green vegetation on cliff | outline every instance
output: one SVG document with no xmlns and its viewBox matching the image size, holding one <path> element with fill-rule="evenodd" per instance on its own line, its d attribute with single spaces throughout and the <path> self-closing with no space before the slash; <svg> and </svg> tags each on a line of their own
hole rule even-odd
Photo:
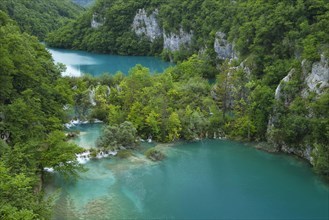
<svg viewBox="0 0 329 220">
<path fill-rule="evenodd" d="M 167 111 L 157 110 L 160 104 L 153 99 L 162 93 L 158 92 L 153 95 L 139 97 L 140 90 L 151 92 L 157 76 L 152 77 L 144 70 L 145 75 L 135 76 L 136 70 L 132 70 L 131 75 L 116 84 L 122 87 L 121 95 L 112 102 L 113 93 L 93 109 L 93 115 L 113 123 L 121 123 L 126 120 L 133 122 L 139 133 L 146 137 L 150 135 L 162 141 L 175 139 L 179 136 L 185 139 L 193 139 L 195 134 L 188 134 L 191 130 L 195 133 L 197 126 L 183 127 L 184 123 L 179 124 L 176 131 L 172 133 L 167 130 L 167 122 L 172 114 L 172 121 L 177 112 L 180 120 L 185 119 L 188 106 L 195 111 L 199 108 L 203 114 L 193 112 L 193 118 L 197 118 L 208 112 L 216 125 L 207 126 L 207 132 L 214 133 L 213 128 L 229 137 L 247 140 L 270 141 L 280 150 L 290 145 L 301 157 L 308 147 L 315 151 L 316 144 L 326 146 L 328 142 L 325 107 L 322 103 L 328 90 L 305 92 L 307 78 L 313 70 L 312 65 L 319 61 L 321 54 L 328 55 L 329 35 L 329 2 L 324 0 L 264 1 L 253 1 L 249 0 L 227 1 L 204 0 L 182 1 L 173 0 L 169 1 L 119 1 L 99 0 L 92 8 L 78 18 L 48 36 L 47 42 L 53 46 L 119 54 L 161 54 L 167 58 L 172 58 L 176 61 L 185 60 L 193 54 L 197 54 L 165 73 L 170 73 L 172 83 L 176 82 L 176 87 L 197 86 L 202 88 L 205 95 L 194 96 L 195 91 L 176 96 L 172 104 L 169 94 L 164 95 Z M 233 44 L 237 59 L 230 62 L 218 59 L 215 46 L 218 32 L 226 33 L 226 39 Z M 161 32 L 154 41 L 145 33 L 141 35 L 133 30 L 133 22 L 136 15 L 147 17 L 151 23 L 155 21 L 160 26 L 158 30 L 146 22 L 141 24 L 140 31 L 148 25 L 154 32 Z M 180 38 L 180 31 L 193 34 L 190 44 L 181 46 L 178 51 L 169 50 L 164 39 L 176 34 L 171 40 Z M 148 115 L 140 110 L 149 105 L 162 121 L 153 124 L 156 133 L 147 134 L 147 123 L 136 116 Z M 295 73 L 282 89 L 280 98 L 275 98 L 275 92 L 281 81 L 293 69 Z M 214 87 L 205 82 L 201 85 L 203 78 L 217 75 Z M 219 42 L 220 49 L 224 51 L 228 42 Z M 205 96 L 209 102 L 205 105 L 199 100 Z M 209 114 L 207 120 L 195 120 L 199 123 L 209 122 Z M 164 86 L 165 80 L 159 78 L 159 85 Z M 147 15 L 142 15 L 140 9 L 145 9 Z M 129 91 L 129 85 L 137 90 Z M 317 151 L 326 152 L 319 146 Z M 140 77 L 144 80 L 136 85 Z M 148 103 L 157 103 L 156 107 Z M 155 125 L 160 127 L 158 132 Z M 187 91 L 182 89 L 177 91 Z"/>
<path fill-rule="evenodd" d="M 131 25 L 137 10 L 144 7 L 147 1 L 139 1 L 129 0 L 127 1 L 97 1 L 92 8 L 75 20 L 62 27 L 56 31 L 48 35 L 47 40 L 46 39 L 48 45 L 53 47 L 68 48 L 98 52 L 107 53 L 127 55 L 150 55 L 160 53 L 162 45 L 157 41 L 153 43 L 149 42 L 146 37 L 137 38 L 131 30 Z M 100 28 L 93 28 L 91 24 L 93 20 L 103 24 Z M 94 12 L 95 9 L 98 12 Z"/>
<path fill-rule="evenodd" d="M 69 20 L 74 18 L 84 10 L 82 8 L 74 4 L 69 0 L 6 0 L 2 0 L 0 3 L 0 9 L 9 15 L 12 19 L 16 21 L 22 31 L 37 36 L 39 40 L 43 40 L 48 33 L 58 28 L 68 22 Z"/>
<path fill-rule="evenodd" d="M 174 67 L 169 68 L 163 74 L 151 75 L 149 70 L 141 66 L 137 66 L 130 70 L 128 77 L 119 73 L 113 76 L 94 78 L 88 76 L 70 79 L 71 87 L 77 86 L 82 95 L 78 102 L 81 107 L 76 109 L 77 112 L 86 112 L 80 117 L 87 118 L 99 118 L 109 124 L 111 132 L 101 138 L 101 147 L 113 147 L 122 145 L 123 141 L 119 141 L 121 135 L 115 135 L 122 123 L 130 122 L 137 131 L 137 136 L 145 139 L 149 138 L 162 142 L 170 142 L 180 139 L 189 140 L 224 137 L 234 139 L 252 141 L 270 141 L 275 148 L 271 150 L 284 150 L 285 147 L 289 147 L 288 151 L 293 152 L 302 157 L 313 157 L 315 168 L 319 173 L 327 175 L 328 153 L 328 108 L 327 100 L 328 89 L 317 95 L 311 93 L 305 98 L 293 98 L 291 103 L 287 104 L 284 99 L 274 99 L 274 89 L 262 84 L 262 81 L 246 75 L 241 67 L 233 67 L 226 62 L 222 67 L 215 84 L 211 85 L 203 76 L 207 69 L 203 64 L 204 61 L 195 55 Z M 298 88 L 289 87 L 295 96 L 302 93 L 303 82 L 295 83 Z M 91 89 L 95 95 L 94 100 L 96 105 L 92 106 L 89 100 Z M 81 111 L 86 105 L 92 111 Z"/>
<path fill-rule="evenodd" d="M 59 68 L 53 64 L 51 57 L 44 46 L 40 44 L 36 38 L 20 32 L 19 28 L 7 15 L 0 11 L 0 121 L 0 219 L 49 219 L 51 214 L 49 202 L 43 200 L 42 184 L 45 172 L 44 167 L 50 167 L 67 177 L 74 175 L 82 168 L 77 163 L 75 154 L 81 151 L 76 145 L 65 142 L 65 136 L 62 132 L 62 125 L 65 120 L 63 106 L 72 102 L 68 85 L 61 77 Z"/>
<path fill-rule="evenodd" d="M 161 54 L 182 62 L 160 74 L 152 75 L 148 69 L 138 65 L 131 70 L 127 77 L 120 73 L 114 76 L 66 78 L 60 76 L 61 66 L 54 65 L 49 54 L 36 38 L 26 34 L 31 33 L 42 39 L 51 29 L 58 27 L 60 17 L 73 18 L 81 10 L 61 3 L 62 9 L 43 15 L 46 7 L 58 7 L 49 2 L 13 1 L 0 1 L 0 8 L 14 18 L 24 33 L 4 13 L 0 11 L 0 130 L 1 134 L 0 149 L 0 219 L 24 219 L 49 218 L 49 204 L 41 202 L 40 182 L 43 178 L 45 167 L 51 167 L 66 176 L 74 175 L 81 167 L 77 165 L 75 155 L 81 149 L 64 141 L 65 137 L 61 131 L 63 123 L 67 120 L 63 107 L 72 104 L 78 118 L 98 118 L 109 124 L 99 142 L 99 146 L 106 148 L 134 145 L 137 136 L 164 142 L 174 141 L 179 139 L 190 140 L 221 137 L 252 141 L 270 141 L 276 149 L 295 153 L 303 157 L 312 156 L 315 170 L 321 174 L 328 176 L 329 152 L 328 144 L 329 140 L 328 89 L 319 82 L 314 89 L 307 88 L 309 83 L 328 69 L 326 57 L 328 50 L 329 3 L 323 0 L 269 1 L 218 1 L 212 0 L 174 1 L 142 1 L 100 0 L 89 10 L 79 16 L 76 20 L 68 22 L 56 31 L 48 35 L 47 42 L 52 46 L 120 54 L 146 55 Z M 137 36 L 132 30 L 132 23 L 137 11 L 144 8 L 149 15 L 157 8 L 160 28 L 168 34 L 173 33 L 179 34 L 181 28 L 185 33 L 194 32 L 189 46 L 183 46 L 177 51 L 164 50 L 163 35 L 152 42 L 146 35 Z M 214 44 L 217 31 L 226 32 L 227 39 L 234 44 L 238 58 L 230 61 L 217 59 Z M 95 93 L 95 106 L 89 101 L 92 89 Z M 208 77 L 216 75 L 216 82 L 209 84 Z M 52 19 L 39 22 L 41 15 Z M 322 61 L 318 62 L 321 54 L 325 55 Z M 21 193 L 17 193 L 14 189 L 19 189 Z M 129 155 L 129 151 L 121 154 Z"/>
<path fill-rule="evenodd" d="M 133 20 L 139 9 L 145 9 L 149 16 L 155 9 L 159 9 L 157 19 L 160 26 L 160 31 L 164 30 L 167 35 L 171 33 L 179 33 L 180 27 L 186 32 L 194 32 L 190 47 L 184 47 L 178 52 L 183 54 L 176 59 L 182 59 L 202 49 L 206 48 L 205 52 L 214 58 L 216 54 L 213 48 L 217 31 L 225 32 L 229 41 L 234 42 L 237 51 L 241 59 L 249 58 L 255 67 L 257 74 L 263 74 L 264 68 L 278 60 L 276 66 L 285 60 L 301 56 L 312 60 L 318 58 L 319 50 L 329 49 L 323 46 L 328 45 L 328 2 L 323 0 L 266 1 L 241 0 L 235 1 L 197 0 L 189 1 L 185 0 L 181 1 L 173 0 L 142 1 L 100 0 L 93 7 L 77 19 L 49 35 L 47 41 L 51 46 L 78 49 L 99 52 L 131 55 L 138 54 L 157 54 L 163 51 L 163 41 L 161 33 L 158 39 L 152 42 L 144 35 L 138 37 L 132 29 Z M 91 26 L 92 20 L 101 24 L 97 27 Z"/>
</svg>

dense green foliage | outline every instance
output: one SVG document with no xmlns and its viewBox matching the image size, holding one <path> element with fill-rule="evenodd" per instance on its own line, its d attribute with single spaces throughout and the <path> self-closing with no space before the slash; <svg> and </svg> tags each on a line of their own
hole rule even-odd
<svg viewBox="0 0 329 220">
<path fill-rule="evenodd" d="M 2 0 L 0 3 L 0 10 L 5 12 L 14 20 L 15 20 L 21 29 L 23 31 L 38 37 L 42 41 L 48 33 L 58 28 L 62 25 L 66 23 L 69 19 L 73 19 L 83 11 L 83 9 L 68 0 L 32 0 L 34 1 L 26 0 Z"/>
<path fill-rule="evenodd" d="M 138 39 L 131 30 L 131 25 L 137 9 L 145 7 L 146 1 L 136 1 L 130 0 L 128 1 L 97 1 L 93 7 L 74 21 L 73 21 L 56 31 L 50 34 L 46 40 L 49 46 L 65 48 L 72 48 L 105 53 L 141 55 L 148 55 L 160 53 L 162 45 L 159 41 L 152 43 L 144 37 Z M 94 14 L 93 10 L 96 10 L 95 15 L 96 15 L 95 20 L 104 24 L 100 27 L 95 29 L 91 27 L 91 23 Z"/>
<path fill-rule="evenodd" d="M 51 167 L 65 176 L 76 175 L 81 168 L 77 163 L 75 154 L 81 151 L 76 145 L 65 142 L 66 137 L 61 131 L 66 118 L 62 106 L 72 102 L 67 84 L 60 76 L 60 71 L 53 63 L 50 55 L 42 44 L 38 42 L 36 38 L 20 32 L 18 27 L 14 23 L 6 14 L 0 11 L 0 115 L 0 177 L 0 219 L 50 219 L 50 204 L 42 198 L 42 184 L 45 172 L 44 167 Z"/>
<path fill-rule="evenodd" d="M 126 121 L 118 125 L 111 125 L 105 128 L 103 132 L 104 133 L 97 142 L 97 146 L 102 148 L 105 149 L 114 149 L 120 147 L 124 147 L 131 148 L 135 146 L 136 144 L 136 130 L 132 124 L 132 123 Z"/>
<path fill-rule="evenodd" d="M 114 76 L 106 75 L 99 78 L 86 77 L 78 78 L 60 78 L 62 67 L 54 65 L 49 54 L 36 38 L 20 32 L 19 28 L 4 13 L 0 12 L 0 134 L 4 141 L 0 141 L 0 219 L 24 219 L 49 218 L 49 203 L 40 203 L 42 196 L 39 184 L 43 178 L 45 167 L 51 167 L 66 176 L 76 175 L 81 167 L 77 165 L 75 155 L 81 149 L 64 141 L 65 137 L 61 131 L 63 123 L 67 120 L 64 107 L 73 106 L 75 114 L 80 119 L 100 119 L 109 124 L 97 145 L 104 149 L 135 147 L 136 138 L 151 138 L 157 141 L 168 142 L 180 139 L 188 140 L 223 137 L 234 139 L 254 141 L 271 141 L 280 151 L 285 145 L 303 153 L 307 147 L 312 151 L 314 169 L 327 177 L 329 173 L 329 126 L 328 89 L 321 94 L 309 93 L 305 98 L 300 95 L 305 87 L 305 78 L 301 61 L 306 58 L 311 63 L 319 60 L 320 54 L 326 55 L 328 51 L 329 2 L 323 0 L 265 1 L 240 0 L 234 1 L 199 0 L 185 1 L 170 0 L 146 1 L 99 0 L 94 7 L 48 36 L 47 41 L 53 46 L 119 54 L 152 54 L 174 55 L 175 60 L 186 60 L 160 74 L 152 75 L 148 69 L 138 65 L 132 69 L 126 77 L 121 72 Z M 62 1 L 58 10 L 57 1 L 53 4 L 36 1 L 11 1 L 0 1 L 0 9 L 6 11 L 20 26 L 23 31 L 34 34 L 41 39 L 51 30 L 59 26 L 61 17 L 73 18 L 79 12 L 80 8 L 73 8 Z M 145 36 L 137 37 L 130 29 L 136 10 L 145 7 L 149 13 L 158 7 L 160 26 L 167 32 L 178 32 L 181 26 L 185 31 L 193 30 L 194 35 L 190 47 L 175 52 L 163 51 L 163 39 L 151 42 Z M 239 54 L 239 58 L 230 62 L 217 60 L 213 46 L 217 30 L 225 32 Z M 296 69 L 293 78 L 283 86 L 284 97 L 274 99 L 274 92 L 281 80 L 292 69 Z M 103 24 L 97 28 L 91 28 L 92 18 Z M 215 84 L 210 84 L 207 77 L 216 74 Z M 121 157 L 130 156 L 131 151 L 121 151 Z M 91 102 L 91 92 L 95 93 L 95 103 Z M 196 55 L 202 48 L 206 48 L 203 54 Z M 149 155 L 159 155 L 150 150 Z M 271 117 L 273 126 L 269 129 Z M 13 189 L 20 189 L 19 194 Z M 45 10 L 45 6 L 52 8 Z"/>
<path fill-rule="evenodd" d="M 106 81 L 104 78 L 92 79 L 88 77 L 82 78 L 70 79 L 77 85 L 88 84 L 92 87 L 96 86 L 96 92 L 95 101 L 97 105 L 93 107 L 90 113 L 91 117 L 101 118 L 112 126 L 110 130 L 114 137 L 108 141 L 115 141 L 119 138 L 116 129 L 121 127 L 125 121 L 130 121 L 136 130 L 138 135 L 145 139 L 151 137 L 156 140 L 161 141 L 172 141 L 181 138 L 191 140 L 200 137 L 205 137 L 207 132 L 219 132 L 215 125 L 216 121 L 215 116 L 210 112 L 218 112 L 214 101 L 210 96 L 211 87 L 206 79 L 201 78 L 202 72 L 194 72 L 193 75 L 188 72 L 184 72 L 192 67 L 197 63 L 202 62 L 196 57 L 192 57 L 190 60 L 174 68 L 168 69 L 165 73 L 157 75 L 151 75 L 148 69 L 138 65 L 132 69 L 127 77 L 124 77 L 120 74 L 113 76 L 109 76 Z M 100 88 L 107 87 L 111 91 L 109 95 L 102 95 Z M 111 146 L 116 145 L 105 140 L 106 144 L 101 144 L 101 147 Z M 214 124 L 210 126 L 209 121 Z M 108 135 L 104 135 L 106 140 Z"/>
<path fill-rule="evenodd" d="M 319 96 L 312 93 L 305 99 L 298 97 L 303 87 L 303 82 L 300 74 L 295 75 L 297 81 L 291 80 L 286 90 L 288 96 L 291 100 L 288 106 L 284 99 L 274 100 L 274 90 L 252 75 L 247 76 L 241 67 L 234 67 L 233 64 L 224 63 L 217 77 L 216 83 L 211 85 L 203 76 L 208 71 L 202 59 L 194 55 L 188 60 L 168 69 L 163 74 L 151 75 L 148 69 L 138 65 L 129 72 L 128 76 L 124 76 L 120 73 L 113 76 L 109 75 L 98 78 L 85 77 L 71 79 L 71 85 L 84 85 L 85 96 L 88 97 L 92 87 L 95 92 L 95 106 L 90 106 L 90 100 L 86 98 L 85 106 L 89 104 L 90 111 L 85 113 L 84 118 L 101 118 L 110 125 L 112 131 L 101 138 L 103 143 L 100 147 L 108 147 L 115 146 L 120 135 L 114 135 L 123 122 L 129 121 L 137 131 L 137 135 L 143 139 L 150 138 L 162 142 L 168 142 L 180 139 L 189 140 L 224 137 L 234 139 L 254 141 L 271 141 L 279 151 L 282 146 L 288 146 L 302 152 L 309 146 L 312 152 L 316 171 L 327 175 L 328 153 L 328 96 L 326 92 Z M 277 119 L 269 131 L 268 123 L 273 113 Z"/>
<path fill-rule="evenodd" d="M 324 0 L 263 1 L 245 0 L 232 1 L 202 0 L 186 0 L 180 1 L 174 0 L 166 1 L 162 0 L 152 1 L 142 0 L 144 1 L 99 0 L 96 5 L 76 20 L 59 29 L 48 37 L 47 42 L 52 46 L 110 53 L 123 54 L 156 54 L 162 51 L 163 39 L 151 43 L 146 37 L 137 37 L 132 31 L 131 26 L 135 15 L 138 9 L 144 8 L 149 12 L 157 8 L 159 12 L 158 20 L 161 27 L 166 33 L 177 32 L 181 27 L 186 31 L 192 30 L 194 34 L 190 48 L 185 48 L 178 52 L 181 56 L 177 55 L 177 59 L 182 59 L 203 48 L 207 48 L 206 53 L 213 57 L 216 55 L 213 48 L 216 31 L 221 31 L 228 34 L 228 39 L 233 42 L 242 59 L 247 58 L 256 66 L 255 70 L 259 75 L 264 71 L 264 67 L 273 64 L 276 59 L 279 65 L 283 60 L 301 56 L 310 59 L 318 59 L 319 50 L 327 50 L 328 40 L 328 2 Z M 103 24 L 98 28 L 91 28 L 91 22 L 94 14 L 97 21 Z"/>
</svg>

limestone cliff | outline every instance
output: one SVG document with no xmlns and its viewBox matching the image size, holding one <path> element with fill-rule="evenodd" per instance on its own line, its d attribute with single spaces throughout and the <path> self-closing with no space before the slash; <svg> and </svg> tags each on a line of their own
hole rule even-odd
<svg viewBox="0 0 329 220">
<path fill-rule="evenodd" d="M 158 10 L 156 9 L 148 15 L 144 8 L 138 10 L 136 14 L 132 23 L 132 31 L 138 36 L 146 36 L 153 43 L 156 39 L 163 38 L 163 49 L 171 51 L 178 51 L 182 47 L 187 47 L 190 45 L 193 35 L 193 31 L 189 32 L 184 32 L 181 27 L 178 33 L 167 32 L 162 30 L 159 24 L 157 16 L 158 16 Z"/>
<path fill-rule="evenodd" d="M 305 87 L 302 92 L 302 96 L 306 98 L 309 93 L 309 92 L 313 92 L 317 94 L 317 95 L 321 95 L 325 89 L 329 87 L 329 72 L 328 59 L 326 59 L 324 55 L 321 55 L 321 60 L 318 62 L 313 63 L 311 70 L 312 71 L 308 71 L 307 65 L 307 61 L 303 61 L 302 65 L 303 69 L 303 74 L 305 83 Z"/>
<path fill-rule="evenodd" d="M 304 60 L 301 65 L 302 72 L 301 77 L 302 84 L 304 85 L 300 92 L 297 96 L 305 98 L 312 92 L 318 97 L 325 92 L 328 87 L 329 89 L 329 73 L 328 60 L 321 54 L 321 60 L 312 64 L 308 61 Z M 283 142 L 279 143 L 272 141 L 272 132 L 275 127 L 276 122 L 280 119 L 280 115 L 277 113 L 277 109 L 274 108 L 268 124 L 268 141 L 273 144 L 276 149 L 280 151 L 297 155 L 306 159 L 312 162 L 311 153 L 314 147 L 306 143 L 298 149 L 289 146 Z M 289 87 L 289 83 L 298 75 L 295 69 L 292 69 L 287 76 L 283 78 L 278 86 L 275 91 L 275 100 L 283 102 L 284 106 L 288 107 L 292 102 L 291 97 L 293 95 L 286 92 L 285 87 Z M 312 117 L 312 112 L 309 112 L 309 117 Z"/>
<path fill-rule="evenodd" d="M 147 13 L 144 8 L 138 9 L 136 14 L 132 22 L 132 30 L 138 37 L 145 36 L 152 42 L 153 42 L 157 39 L 163 38 L 163 49 L 171 51 L 179 51 L 182 47 L 189 48 L 191 44 L 193 36 L 193 30 L 186 32 L 181 27 L 177 33 L 169 32 L 162 29 L 159 23 L 158 18 L 159 11 L 156 9 L 150 13 Z M 215 37 L 214 44 L 213 48 L 217 55 L 219 59 L 237 59 L 237 55 L 234 50 L 234 46 L 226 39 L 226 34 L 222 32 L 217 32 Z M 96 17 L 98 16 L 94 15 L 92 21 L 92 27 L 96 28 L 102 25 L 101 23 L 97 21 Z"/>
<path fill-rule="evenodd" d="M 187 47 L 190 45 L 193 35 L 193 31 L 189 32 L 184 32 L 182 28 L 181 27 L 179 33 L 168 33 L 164 32 L 163 34 L 164 44 L 164 49 L 167 49 L 171 51 L 177 51 L 182 47 Z"/>
<path fill-rule="evenodd" d="M 214 49 L 217 54 L 218 58 L 223 59 L 236 59 L 237 57 L 232 44 L 228 42 L 226 38 L 226 34 L 222 32 L 216 32 L 216 35 L 214 45 Z"/>
<path fill-rule="evenodd" d="M 138 37 L 139 36 L 145 35 L 152 43 L 155 39 L 162 37 L 162 30 L 161 30 L 157 19 L 158 11 L 157 9 L 153 11 L 150 15 L 147 15 L 145 9 L 139 9 L 133 20 L 132 29 Z"/>
</svg>

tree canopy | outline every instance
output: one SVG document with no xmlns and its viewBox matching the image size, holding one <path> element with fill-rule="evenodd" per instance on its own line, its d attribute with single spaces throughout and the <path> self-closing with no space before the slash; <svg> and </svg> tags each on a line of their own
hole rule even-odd
<svg viewBox="0 0 329 220">
<path fill-rule="evenodd" d="M 40 40 L 44 40 L 45 36 L 50 32 L 58 28 L 66 23 L 70 20 L 78 16 L 84 9 L 68 0 L 32 0 L 34 1 L 26 0 L 4 0 L 0 2 L 0 10 L 5 12 L 14 20 L 15 20 L 22 31 L 38 37 Z"/>
<path fill-rule="evenodd" d="M 77 163 L 75 154 L 82 151 L 77 146 L 66 142 L 66 136 L 61 132 L 65 120 L 64 105 L 71 103 L 70 93 L 62 92 L 70 89 L 67 83 L 63 83 L 58 66 L 54 65 L 50 55 L 43 45 L 38 42 L 37 38 L 21 32 L 14 22 L 4 13 L 0 11 L 0 87 L 0 176 L 0 219 L 49 219 L 51 214 L 49 202 L 43 200 L 41 184 L 43 179 L 45 167 L 50 167 L 64 175 L 76 174 L 82 168 Z"/>
</svg>

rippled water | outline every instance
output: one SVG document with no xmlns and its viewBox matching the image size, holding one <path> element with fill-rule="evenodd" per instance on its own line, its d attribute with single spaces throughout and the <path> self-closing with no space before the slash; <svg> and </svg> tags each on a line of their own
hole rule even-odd
<svg viewBox="0 0 329 220">
<path fill-rule="evenodd" d="M 286 155 L 275 155 L 266 153 L 240 143 L 216 140 L 209 140 L 200 142 L 177 144 L 172 146 L 161 145 L 156 147 L 167 155 L 163 162 L 152 162 L 136 151 L 134 156 L 128 159 L 119 159 L 115 158 L 98 160 L 94 160 L 86 164 L 89 171 L 80 175 L 83 177 L 75 183 L 69 183 L 55 175 L 50 188 L 63 188 L 60 195 L 55 208 L 55 219 L 153 219 L 278 219 L 328 219 L 328 213 L 329 187 L 313 173 L 310 166 L 303 161 Z M 91 126 L 91 133 L 96 128 Z"/>
</svg>

